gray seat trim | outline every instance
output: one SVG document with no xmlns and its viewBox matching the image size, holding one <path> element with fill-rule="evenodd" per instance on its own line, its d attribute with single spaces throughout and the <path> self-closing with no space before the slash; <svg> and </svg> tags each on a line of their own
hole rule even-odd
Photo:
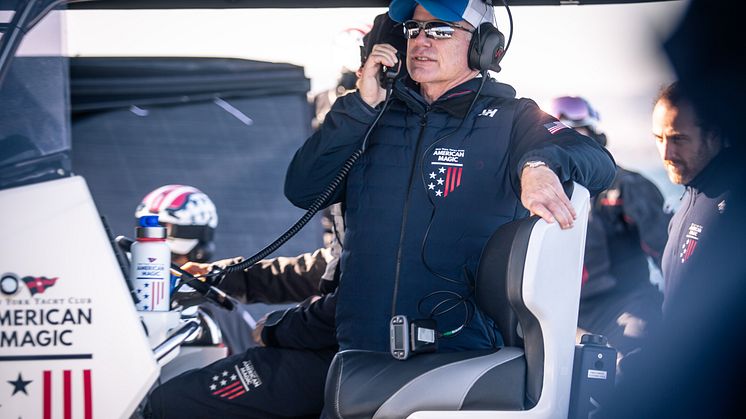
<svg viewBox="0 0 746 419">
<path fill-rule="evenodd" d="M 514 347 L 505 347 L 495 353 L 452 363 L 434 369 L 413 379 L 391 396 L 376 412 L 372 419 L 402 418 L 418 410 L 459 410 L 473 384 L 488 371 L 496 366 L 520 357 L 524 354 L 522 349 Z"/>
</svg>

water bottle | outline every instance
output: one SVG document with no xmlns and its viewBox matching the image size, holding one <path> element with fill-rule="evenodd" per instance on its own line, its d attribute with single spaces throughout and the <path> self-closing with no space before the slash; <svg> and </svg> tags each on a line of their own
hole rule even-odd
<svg viewBox="0 0 746 419">
<path fill-rule="evenodd" d="M 593 419 L 613 392 L 615 381 L 617 353 L 615 349 L 608 346 L 606 336 L 592 334 L 586 334 L 581 337 L 580 345 L 576 345 L 575 353 L 569 412 L 569 419 Z"/>
<path fill-rule="evenodd" d="M 166 228 L 158 224 L 158 216 L 152 215 L 139 218 L 139 225 L 136 229 L 136 240 L 131 247 L 131 258 L 130 281 L 140 301 L 135 307 L 140 311 L 169 311 L 170 305 L 171 277 L 170 273 L 171 255 L 170 249 L 165 241 L 167 233 Z"/>
</svg>

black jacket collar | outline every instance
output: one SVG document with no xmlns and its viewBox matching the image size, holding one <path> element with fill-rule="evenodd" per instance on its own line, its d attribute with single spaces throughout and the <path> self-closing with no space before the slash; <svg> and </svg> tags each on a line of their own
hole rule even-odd
<svg viewBox="0 0 746 419">
<path fill-rule="evenodd" d="M 734 186 L 744 181 L 746 170 L 741 165 L 741 161 L 740 154 L 732 152 L 727 148 L 723 148 L 705 167 L 687 186 L 692 189 L 695 193 L 702 192 L 709 196 L 716 196 L 730 189 Z"/>
<path fill-rule="evenodd" d="M 419 92 L 419 86 L 407 76 L 398 80 L 394 88 L 394 95 L 405 103 L 411 109 L 421 115 L 429 111 L 442 111 L 458 118 L 464 118 L 482 81 L 481 77 L 476 77 L 451 89 L 431 104 L 427 104 Z M 480 94 L 480 96 L 510 98 L 514 98 L 516 93 L 512 86 L 498 82 L 492 78 L 488 78 Z"/>
</svg>

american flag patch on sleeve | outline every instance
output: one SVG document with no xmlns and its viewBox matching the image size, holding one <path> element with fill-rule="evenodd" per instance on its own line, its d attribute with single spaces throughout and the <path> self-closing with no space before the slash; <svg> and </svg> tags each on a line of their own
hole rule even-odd
<svg viewBox="0 0 746 419">
<path fill-rule="evenodd" d="M 554 134 L 563 129 L 569 128 L 561 122 L 559 121 L 558 121 L 542 125 L 545 128 L 552 134 Z"/>
</svg>

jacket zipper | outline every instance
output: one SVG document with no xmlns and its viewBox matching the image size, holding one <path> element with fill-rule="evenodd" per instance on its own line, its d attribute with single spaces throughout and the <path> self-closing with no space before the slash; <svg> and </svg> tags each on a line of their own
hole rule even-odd
<svg viewBox="0 0 746 419">
<path fill-rule="evenodd" d="M 410 201 L 410 197 L 412 189 L 412 185 L 417 164 L 417 158 L 419 150 L 419 146 L 423 137 L 427 120 L 427 110 L 420 119 L 420 126 L 421 128 L 413 152 L 413 157 L 408 182 L 408 187 L 403 210 L 403 216 L 400 231 L 400 236 L 396 262 L 395 277 L 392 300 L 392 308 L 391 317 L 397 316 L 396 307 L 400 277 L 401 263 L 403 251 L 403 243 L 408 216 L 408 209 Z"/>
</svg>

